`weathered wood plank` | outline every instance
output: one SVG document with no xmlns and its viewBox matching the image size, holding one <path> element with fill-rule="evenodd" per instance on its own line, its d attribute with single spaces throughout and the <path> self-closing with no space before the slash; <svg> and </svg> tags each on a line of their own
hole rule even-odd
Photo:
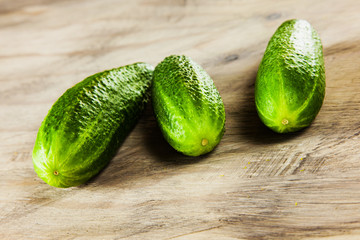
<svg viewBox="0 0 360 240">
<path fill-rule="evenodd" d="M 357 1 L 248 1 L 170 1 L 152 0 L 134 1 L 96 0 L 82 1 L 17 0 L 0 2 L 0 239 L 7 239 L 360 239 L 360 161 L 360 121 L 358 116 L 360 99 L 360 49 L 359 6 Z M 175 152 L 162 138 L 149 105 L 144 115 L 108 167 L 86 185 L 69 189 L 58 189 L 48 186 L 37 177 L 32 166 L 31 154 L 38 127 L 53 103 L 65 90 L 95 72 L 139 61 L 145 61 L 155 65 L 169 54 L 187 54 L 203 66 L 213 78 L 223 98 L 227 115 L 226 132 L 219 146 L 209 155 L 194 159 Z M 255 111 L 253 92 L 257 68 L 270 37 L 282 22 L 291 18 L 305 18 L 318 30 L 323 42 L 326 66 L 327 83 L 325 103 L 312 126 L 296 134 L 278 135 L 268 130 L 261 123 Z"/>
</svg>

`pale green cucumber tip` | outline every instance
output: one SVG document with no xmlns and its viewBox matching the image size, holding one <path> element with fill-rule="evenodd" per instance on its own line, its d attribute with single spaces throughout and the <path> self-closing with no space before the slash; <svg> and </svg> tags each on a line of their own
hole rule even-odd
<svg viewBox="0 0 360 240">
<path fill-rule="evenodd" d="M 207 146 L 209 142 L 208 139 L 204 138 L 203 138 L 201 142 L 201 145 L 205 147 L 206 146 Z"/>
<path fill-rule="evenodd" d="M 289 123 L 288 119 L 284 118 L 283 118 L 281 122 L 281 124 L 285 126 L 285 125 L 289 124 Z"/>
</svg>

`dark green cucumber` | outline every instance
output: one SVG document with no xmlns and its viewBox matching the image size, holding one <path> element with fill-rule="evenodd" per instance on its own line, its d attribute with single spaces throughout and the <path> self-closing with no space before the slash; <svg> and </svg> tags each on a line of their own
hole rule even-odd
<svg viewBox="0 0 360 240">
<path fill-rule="evenodd" d="M 177 56 L 173 55 L 166 58 L 155 68 L 152 92 L 152 102 L 155 115 L 159 126 L 165 138 L 172 147 L 183 154 L 191 156 L 198 156 L 212 151 L 220 141 L 224 133 L 225 127 L 225 112 L 222 99 L 211 78 L 200 66 L 188 57 L 184 56 Z"/>
<path fill-rule="evenodd" d="M 323 49 L 319 35 L 307 21 L 303 20 L 290 20 L 285 22 L 279 27 L 270 40 L 259 68 L 255 86 L 255 99 L 257 111 L 264 124 L 274 131 L 280 133 L 297 131 L 310 125 L 317 115 L 323 103 L 325 92 L 325 72 L 323 54 Z"/>
<path fill-rule="evenodd" d="M 125 138 L 135 125 L 145 106 L 150 96 L 150 88 L 152 81 L 153 67 L 145 63 L 137 63 L 92 75 L 68 90 L 56 101 L 45 118 L 39 130 L 33 152 L 33 162 L 35 170 L 39 177 L 52 186 L 65 188 L 79 185 L 84 183 L 101 171 L 110 161 Z"/>
</svg>

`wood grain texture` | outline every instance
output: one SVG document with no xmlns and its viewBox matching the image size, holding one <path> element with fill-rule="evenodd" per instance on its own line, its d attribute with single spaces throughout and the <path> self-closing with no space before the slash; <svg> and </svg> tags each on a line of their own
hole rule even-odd
<svg viewBox="0 0 360 240">
<path fill-rule="evenodd" d="M 1 0 L 0 5 L 0 234 L 0 239 L 236 239 L 360 239 L 360 140 L 359 104 L 360 100 L 360 27 L 359 3 L 355 0 L 332 1 L 213 1 L 177 1 L 145 0 L 139 1 L 92 0 L 66 1 L 34 0 Z M 76 188 L 58 189 L 48 186 L 38 178 L 33 169 L 31 154 L 37 131 L 44 117 L 54 102 L 65 90 L 93 73 L 135 62 L 144 61 L 155 65 L 170 54 L 186 54 L 203 66 L 212 77 L 223 98 L 227 115 L 226 132 L 220 144 L 211 154 L 197 158 L 186 157 L 174 151 L 162 138 L 149 105 L 144 115 L 108 167 L 87 184 Z M 262 125 L 255 111 L 254 98 L 254 85 L 257 69 L 269 39 L 282 22 L 293 17 L 307 19 L 320 34 L 324 47 L 327 82 L 325 102 L 317 118 L 310 127 L 298 133 L 285 135 L 275 134 Z"/>
</svg>

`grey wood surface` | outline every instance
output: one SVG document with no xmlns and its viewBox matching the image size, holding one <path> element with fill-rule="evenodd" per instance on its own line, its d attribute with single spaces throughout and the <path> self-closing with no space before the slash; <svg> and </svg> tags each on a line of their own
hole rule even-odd
<svg viewBox="0 0 360 240">
<path fill-rule="evenodd" d="M 70 1 L 48 0 L 0 0 L 0 239 L 332 239 L 360 239 L 360 122 L 359 118 L 360 88 L 360 5 L 357 0 L 327 1 L 244 1 L 175 1 L 145 0 L 141 1 L 89 0 Z M 197 158 L 186 157 L 174 151 L 162 138 L 149 105 L 144 115 L 107 168 L 85 185 L 68 189 L 58 189 L 49 186 L 39 179 L 33 169 L 31 154 L 38 128 L 53 103 L 65 90 L 86 77 L 100 71 L 143 60 L 155 65 L 170 54 L 186 54 L 203 66 L 212 77 L 223 98 L 227 114 L 226 132 L 220 144 L 211 154 Z M 310 127 L 298 133 L 283 135 L 275 134 L 263 126 L 256 113 L 254 103 L 254 83 L 258 66 L 269 39 L 282 22 L 294 18 L 307 19 L 320 34 L 324 47 L 327 82 L 325 102 L 317 118 Z"/>
</svg>

